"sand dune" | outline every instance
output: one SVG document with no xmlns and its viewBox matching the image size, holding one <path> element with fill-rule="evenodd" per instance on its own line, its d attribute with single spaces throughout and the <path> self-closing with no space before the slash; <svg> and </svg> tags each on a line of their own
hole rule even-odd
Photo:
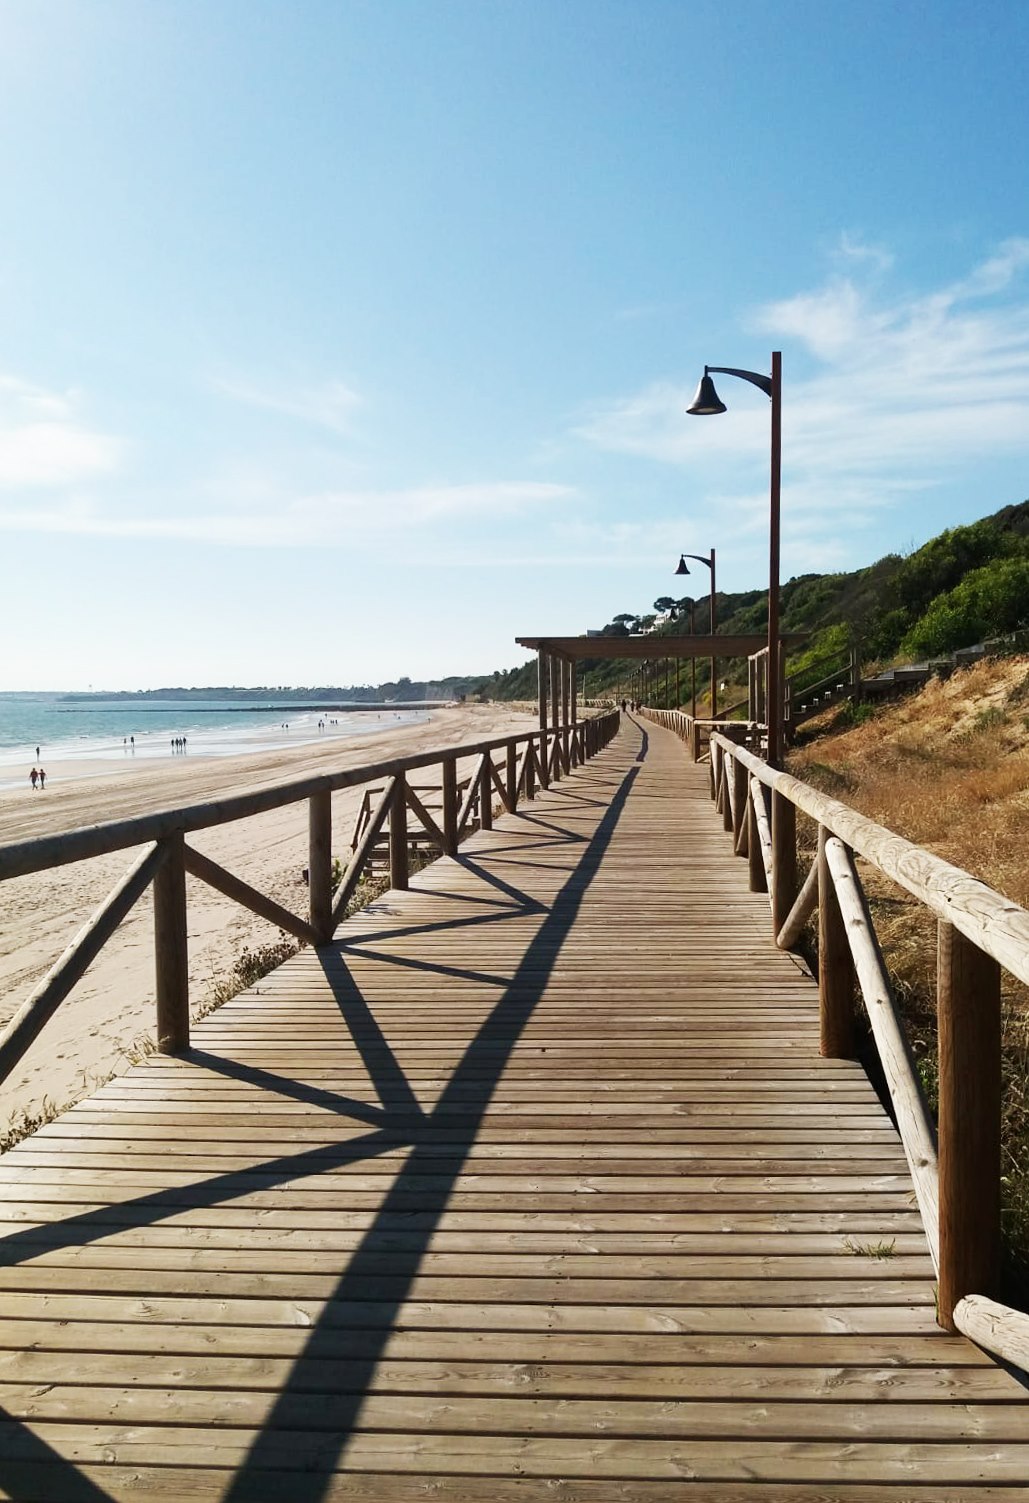
<svg viewBox="0 0 1029 1503">
<path fill-rule="evenodd" d="M 53 779 L 42 796 L 26 789 L 0 797 L 0 840 L 4 843 L 203 801 L 221 794 L 263 787 L 316 772 L 369 764 L 385 758 L 534 728 L 529 714 L 501 706 L 468 706 L 433 712 L 430 722 L 275 752 L 206 760 L 190 758 L 134 767 L 62 764 L 62 780 Z M 127 1066 L 133 1042 L 152 1029 L 154 1020 L 153 910 L 148 897 L 138 904 L 0 1090 L 0 1124 L 39 1111 L 44 1097 L 61 1104 L 88 1091 L 91 1081 Z M 129 866 L 136 852 L 127 850 L 0 884 L 0 1022 L 8 1019 Z M 307 805 L 300 803 L 243 821 L 194 834 L 196 847 L 294 911 L 305 912 L 306 893 L 301 874 L 307 863 Z M 201 883 L 187 879 L 191 1002 L 202 1005 L 215 982 L 227 975 L 243 947 L 265 944 L 279 936 L 276 929 Z M 334 849 L 345 855 L 361 793 L 356 788 L 333 795 Z"/>
</svg>

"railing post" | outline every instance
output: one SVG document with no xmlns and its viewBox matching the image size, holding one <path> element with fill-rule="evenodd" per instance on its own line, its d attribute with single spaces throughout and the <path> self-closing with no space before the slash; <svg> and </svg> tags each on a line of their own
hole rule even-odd
<svg viewBox="0 0 1029 1503">
<path fill-rule="evenodd" d="M 157 1037 L 159 1053 L 172 1054 L 188 1051 L 190 1031 L 188 979 L 188 953 L 184 845 L 184 835 L 180 831 L 167 837 L 162 842 L 168 854 L 154 877 L 154 906 Z"/>
<path fill-rule="evenodd" d="M 550 667 L 547 653 L 538 650 L 538 685 L 540 738 L 538 768 L 540 786 L 545 789 L 549 786 L 548 757 L 548 727 L 549 723 L 548 704 L 550 677 Z"/>
<path fill-rule="evenodd" d="M 507 796 L 509 812 L 513 813 L 517 811 L 518 797 L 517 754 L 517 743 L 512 740 L 506 745 L 506 764 L 505 769 Z"/>
<path fill-rule="evenodd" d="M 309 919 L 319 945 L 330 942 L 332 931 L 331 791 L 322 790 L 309 797 L 309 848 L 308 853 Z"/>
<path fill-rule="evenodd" d="M 700 728 L 695 719 L 691 718 L 690 727 L 691 758 L 694 763 L 699 762 L 701 750 L 700 743 Z"/>
<path fill-rule="evenodd" d="M 451 856 L 456 856 L 458 845 L 457 822 L 459 810 L 457 783 L 457 768 L 456 757 L 447 756 L 442 759 L 441 780 L 442 813 L 444 844 L 444 854 Z"/>
<path fill-rule="evenodd" d="M 409 885 L 409 868 L 407 830 L 406 774 L 402 771 L 397 774 L 390 807 L 389 822 L 390 887 L 397 890 L 407 889 Z"/>
<path fill-rule="evenodd" d="M 733 823 L 734 851 L 741 855 L 745 854 L 747 848 L 749 772 L 740 757 L 734 757 L 732 762 L 733 778 L 734 810 Z"/>
<path fill-rule="evenodd" d="M 561 660 L 555 654 L 550 656 L 550 686 L 551 724 L 556 751 L 553 757 L 551 775 L 552 781 L 560 781 L 563 772 L 561 738 L 561 698 L 560 685 L 563 667 Z"/>
<path fill-rule="evenodd" d="M 729 784 L 731 774 L 730 770 L 735 761 L 731 754 L 723 751 L 720 762 L 722 789 L 722 810 L 723 830 L 730 833 L 733 829 L 734 821 Z"/>
<path fill-rule="evenodd" d="M 1001 1033 L 1000 970 L 997 962 L 947 922 L 938 924 L 938 1018 L 939 1086 L 938 1142 L 940 1245 L 938 1317 L 942 1326 L 953 1331 L 953 1308 L 965 1295 L 997 1296 L 1000 1270 L 1000 1189 Z"/>
<path fill-rule="evenodd" d="M 479 798 L 479 815 L 480 829 L 484 830 L 491 829 L 493 824 L 492 812 L 492 782 L 490 770 L 491 762 L 491 756 L 488 751 L 483 757 L 480 775 Z"/>
<path fill-rule="evenodd" d="M 773 874 L 771 902 L 773 936 L 778 936 L 796 900 L 797 890 L 796 813 L 794 803 L 773 788 L 771 802 L 772 865 Z"/>
<path fill-rule="evenodd" d="M 767 884 L 759 830 L 752 789 L 748 777 L 747 802 L 747 838 L 748 884 L 750 892 L 767 892 Z"/>
<path fill-rule="evenodd" d="M 530 753 L 526 756 L 525 771 L 525 795 L 527 800 L 535 799 L 536 779 L 536 742 L 532 741 Z"/>
<path fill-rule="evenodd" d="M 560 664 L 561 676 L 561 721 L 562 753 L 565 773 L 569 774 L 572 766 L 571 753 L 570 714 L 570 661 L 562 660 Z"/>
<path fill-rule="evenodd" d="M 829 1058 L 849 1058 L 853 1056 L 853 1000 L 854 972 L 852 956 L 825 851 L 830 832 L 820 824 L 818 834 L 818 968 L 820 1015 L 820 1055 Z"/>
</svg>

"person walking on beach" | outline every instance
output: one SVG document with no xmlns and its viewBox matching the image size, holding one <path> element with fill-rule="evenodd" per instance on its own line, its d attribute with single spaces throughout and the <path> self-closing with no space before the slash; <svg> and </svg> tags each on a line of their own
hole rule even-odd
<svg viewBox="0 0 1029 1503">
<path fill-rule="evenodd" d="M 38 772 L 40 790 L 44 790 L 45 786 L 46 774 L 44 769 L 40 768 Z"/>
<path fill-rule="evenodd" d="M 39 773 L 34 765 L 29 775 L 31 784 L 33 790 L 36 790 Z"/>
</svg>

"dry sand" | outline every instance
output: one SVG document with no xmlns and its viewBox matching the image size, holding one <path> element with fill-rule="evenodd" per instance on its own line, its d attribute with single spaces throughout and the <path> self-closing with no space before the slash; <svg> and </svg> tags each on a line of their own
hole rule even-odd
<svg viewBox="0 0 1029 1503">
<path fill-rule="evenodd" d="M 285 782 L 307 774 L 369 764 L 382 759 L 534 728 L 526 711 L 488 704 L 433 711 L 430 722 L 273 752 L 204 760 L 189 758 L 153 765 L 61 764 L 61 782 L 53 781 L 42 796 L 26 789 L 0 797 L 0 843 L 12 842 Z M 44 1098 L 60 1106 L 86 1093 L 97 1080 L 127 1067 L 134 1043 L 152 1031 L 154 1023 L 153 909 L 148 896 L 136 906 L 0 1090 L 0 1128 L 43 1109 Z M 0 886 L 0 1022 L 6 1022 L 130 865 L 136 853 L 128 850 L 6 882 Z M 191 844 L 295 912 L 306 912 L 307 806 L 303 801 L 255 818 L 194 833 Z M 278 939 L 279 931 L 200 882 L 188 878 L 188 904 L 191 1004 L 201 1007 L 216 982 L 228 976 L 241 950 Z M 333 796 L 333 850 L 345 859 L 362 790 L 350 788 Z M 439 772 L 429 767 L 417 780 L 431 783 Z"/>
</svg>

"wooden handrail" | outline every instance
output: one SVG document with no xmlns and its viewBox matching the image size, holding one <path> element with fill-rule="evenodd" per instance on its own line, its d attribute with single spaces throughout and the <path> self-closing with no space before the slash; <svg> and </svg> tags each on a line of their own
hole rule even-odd
<svg viewBox="0 0 1029 1503">
<path fill-rule="evenodd" d="M 1029 984 L 1029 912 L 978 879 L 786 773 L 773 768 L 746 749 L 720 736 L 713 736 L 730 755 L 740 758 L 753 776 L 769 788 L 779 792 L 930 909 L 939 918 L 950 923 L 1017 978 Z"/>
<path fill-rule="evenodd" d="M 0 846 L 0 881 L 139 845 L 148 846 L 0 1033 L 0 1081 L 7 1076 L 150 883 L 155 885 L 154 900 L 158 1048 L 173 1053 L 189 1047 L 186 875 L 187 871 L 306 942 L 326 943 L 340 921 L 387 817 L 390 825 L 391 880 L 395 886 L 407 886 L 407 807 L 412 807 L 432 837 L 449 853 L 454 850 L 476 799 L 488 806 L 494 782 L 505 804 L 515 808 L 523 782 L 526 798 L 534 795 L 534 769 L 544 776 L 544 762 L 535 749 L 545 738 L 537 730 L 428 751 L 334 773 L 305 778 L 258 791 Z M 309 805 L 309 879 L 310 921 L 305 921 L 185 843 L 184 835 L 306 800 Z M 331 893 L 331 792 L 385 780 L 385 791 L 373 813 L 367 789 L 358 816 L 367 820 L 338 892 Z M 407 782 L 407 771 L 442 764 L 442 831 Z M 583 758 L 600 751 L 618 730 L 619 712 L 611 711 L 569 728 L 569 736 L 580 733 Z M 479 758 L 461 813 L 457 808 L 456 759 L 473 755 Z M 506 749 L 506 786 L 492 763 L 493 750 Z M 488 807 L 481 823 L 488 827 L 493 811 Z M 524 746 L 520 778 L 516 751 Z M 559 754 L 562 736 L 554 735 L 555 754 Z"/>
<path fill-rule="evenodd" d="M 177 832 L 185 834 L 270 811 L 324 792 L 332 792 L 395 776 L 440 762 L 444 755 L 459 758 L 482 755 L 486 751 L 506 746 L 511 739 L 517 744 L 540 740 L 537 731 L 423 752 L 337 772 L 318 775 L 220 799 L 4 845 L 0 845 L 0 881 L 159 840 Z"/>
<path fill-rule="evenodd" d="M 418 796 L 411 784 L 406 783 L 406 796 L 409 807 L 422 824 L 426 832 L 435 843 L 439 846 L 441 851 L 445 850 L 446 842 L 442 832 L 426 806 Z"/>
<path fill-rule="evenodd" d="M 150 884 L 158 870 L 167 858 L 167 850 L 154 843 L 140 855 L 10 1020 L 0 1035 L 0 1080 L 5 1079 L 113 933 Z"/>
<path fill-rule="evenodd" d="M 758 838 L 758 846 L 768 888 L 771 891 L 773 877 L 772 858 L 772 838 L 767 809 L 765 805 L 763 787 L 758 779 L 752 778 L 750 784 L 750 796 L 753 804 Z"/>
<path fill-rule="evenodd" d="M 332 919 L 334 928 L 341 921 L 346 905 L 358 885 L 372 847 L 378 838 L 392 805 L 395 783 L 395 778 L 390 778 L 382 792 L 376 808 L 370 815 L 360 842 L 347 868 L 342 881 L 334 896 Z"/>
<path fill-rule="evenodd" d="M 939 1281 L 936 1310 L 942 1326 L 961 1331 L 1006 1360 L 1029 1368 L 1029 1317 L 995 1302 L 993 1296 L 999 1276 L 1000 1193 L 1000 968 L 1029 983 L 1029 912 L 976 878 L 764 761 L 734 740 L 714 732 L 711 737 L 712 766 L 718 775 L 713 792 L 738 788 L 738 769 L 745 769 L 751 792 L 749 840 L 761 844 L 760 858 L 750 851 L 751 878 L 766 876 L 778 945 L 792 945 L 816 904 L 819 912 L 819 982 L 822 1054 L 841 1058 L 852 1052 L 852 986 L 857 981 L 883 1068 Z M 853 857 L 856 852 L 938 917 L 939 1111 L 938 1143 Z M 795 881 L 796 840 L 793 814 L 775 831 L 775 801 L 808 814 L 819 828 L 819 854 L 798 897 L 787 893 L 784 886 Z M 773 824 L 770 856 L 761 819 L 765 787 L 773 793 Z"/>
<path fill-rule="evenodd" d="M 1003 1359 L 1029 1370 L 1029 1317 L 994 1300 L 1000 1265 L 1000 968 L 1029 984 L 1029 912 L 974 877 L 766 762 L 732 738 L 711 730 L 711 794 L 723 813 L 740 787 L 742 769 L 749 785 L 747 836 L 742 841 L 739 816 L 732 820 L 735 852 L 748 848 L 752 891 L 768 885 L 775 941 L 784 949 L 795 943 L 815 906 L 819 915 L 819 993 L 822 1055 L 846 1058 L 852 1051 L 852 988 L 857 980 L 884 1071 L 934 1263 L 938 1271 L 937 1312 L 940 1325 L 962 1332 Z M 929 909 L 938 918 L 939 1116 L 938 1143 L 854 860 L 854 851 Z M 795 809 L 810 815 L 818 827 L 819 854 L 797 896 Z M 698 753 L 698 723 L 676 712 L 643 711 L 657 723 L 668 725 Z M 771 789 L 773 806 L 770 842 L 764 830 L 762 789 Z"/>
<path fill-rule="evenodd" d="M 818 864 L 816 858 L 812 863 L 806 878 L 782 928 L 776 938 L 776 943 L 779 949 L 791 950 L 797 942 L 808 920 L 817 907 L 818 897 Z"/>
<path fill-rule="evenodd" d="M 459 840 L 465 830 L 481 793 L 482 757 L 488 754 L 483 753 L 480 757 L 474 770 L 457 817 L 457 831 Z"/>
<path fill-rule="evenodd" d="M 311 925 L 186 843 L 184 847 L 184 862 L 187 873 L 203 881 L 236 902 L 307 943 L 316 943 L 315 932 Z"/>
<path fill-rule="evenodd" d="M 901 1139 L 907 1157 L 934 1265 L 939 1271 L 939 1192 L 936 1135 L 875 932 L 862 886 L 850 852 L 837 837 L 829 837 L 825 849 L 860 989 L 885 1075 Z"/>
<path fill-rule="evenodd" d="M 967 1295 L 957 1303 L 953 1312 L 953 1327 L 983 1348 L 1023 1371 L 1029 1371 L 1029 1314 L 1015 1310 L 987 1297 L 980 1295 Z"/>
</svg>

